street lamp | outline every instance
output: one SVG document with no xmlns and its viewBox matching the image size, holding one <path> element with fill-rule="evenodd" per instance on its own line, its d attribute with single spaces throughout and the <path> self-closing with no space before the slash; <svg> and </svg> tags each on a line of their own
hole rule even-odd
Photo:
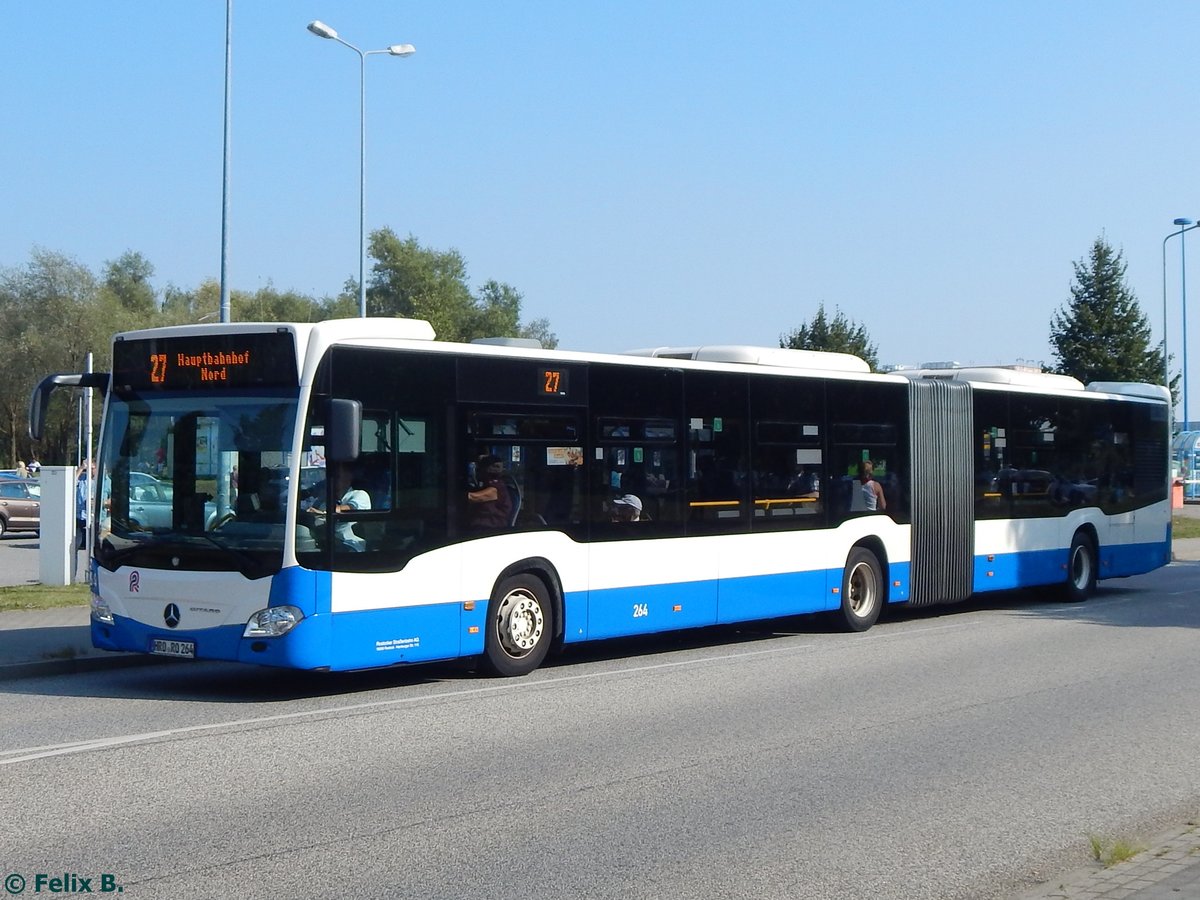
<svg viewBox="0 0 1200 900">
<path fill-rule="evenodd" d="M 230 289 L 227 276 L 227 265 L 229 246 L 230 163 L 231 149 L 231 75 L 232 53 L 232 0 L 226 0 L 226 38 L 225 49 L 223 167 L 220 278 L 220 306 L 221 322 L 230 322 Z"/>
<path fill-rule="evenodd" d="M 1168 371 L 1166 361 L 1166 318 L 1167 314 L 1166 291 L 1166 241 L 1178 234 L 1181 238 L 1181 299 L 1182 313 L 1181 330 L 1183 393 L 1183 431 L 1190 431 L 1188 395 L 1187 310 L 1186 291 L 1186 260 L 1184 234 L 1188 231 L 1200 227 L 1200 223 L 1194 223 L 1192 219 L 1180 217 L 1173 220 L 1174 225 L 1179 226 L 1179 230 L 1168 235 L 1163 242 L 1163 285 L 1164 307 L 1164 368 Z M 1167 385 L 1169 390 L 1169 379 Z"/>
<path fill-rule="evenodd" d="M 1170 390 L 1169 363 L 1167 351 L 1167 322 L 1168 318 L 1167 297 L 1167 278 L 1166 245 L 1172 237 L 1181 236 L 1188 231 L 1200 228 L 1200 223 L 1195 223 L 1189 218 L 1176 218 L 1172 224 L 1179 226 L 1179 230 L 1169 234 L 1163 239 L 1162 252 L 1163 298 L 1163 346 L 1164 368 L 1164 385 Z M 1183 377 L 1184 393 L 1183 401 L 1184 413 L 1184 430 L 1188 430 L 1187 383 L 1187 355 L 1185 262 L 1181 237 L 1181 274 L 1185 277 L 1181 283 L 1183 311 L 1182 334 Z"/>
<path fill-rule="evenodd" d="M 360 254 L 359 281 L 359 313 L 362 318 L 366 316 L 365 266 L 366 258 L 365 203 L 365 69 L 366 57 L 370 55 L 384 54 L 400 57 L 412 56 L 416 48 L 411 44 L 395 44 L 381 50 L 362 50 L 339 37 L 336 31 L 319 20 L 314 20 L 307 25 L 308 30 L 319 37 L 336 41 L 357 53 L 360 59 Z"/>
</svg>

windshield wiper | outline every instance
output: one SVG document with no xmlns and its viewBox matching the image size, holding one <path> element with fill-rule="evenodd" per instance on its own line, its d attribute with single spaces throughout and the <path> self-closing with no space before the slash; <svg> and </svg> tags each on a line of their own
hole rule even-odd
<svg viewBox="0 0 1200 900">
<path fill-rule="evenodd" d="M 263 568 L 263 563 L 259 558 L 239 548 L 232 547 L 220 541 L 207 532 L 189 536 L 200 538 L 222 551 L 228 554 L 238 561 L 238 568 L 241 573 L 249 576 Z"/>
<path fill-rule="evenodd" d="M 236 570 L 250 578 L 257 578 L 270 573 L 271 567 L 262 558 L 239 548 L 229 546 L 207 533 L 188 533 L 171 532 L 154 534 L 146 533 L 146 541 L 133 538 L 119 538 L 131 541 L 129 545 L 117 547 L 106 537 L 107 548 L 101 551 L 98 560 L 104 568 L 114 569 L 132 559 L 134 565 L 162 565 L 167 560 L 206 545 L 233 559 L 236 564 Z"/>
</svg>

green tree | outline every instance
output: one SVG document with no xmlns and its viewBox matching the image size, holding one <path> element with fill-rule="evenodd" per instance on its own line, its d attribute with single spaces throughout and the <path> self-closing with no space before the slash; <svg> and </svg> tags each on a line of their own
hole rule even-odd
<svg viewBox="0 0 1200 900">
<path fill-rule="evenodd" d="M 401 241 L 389 228 L 383 228 L 370 235 L 370 254 L 374 261 L 367 293 L 368 315 L 398 316 L 429 320 L 440 340 L 467 341 L 480 337 L 534 337 L 543 341 L 543 346 L 554 346 L 557 342 L 544 319 L 524 325 L 520 322 L 522 295 L 510 285 L 489 279 L 475 295 L 470 291 L 466 262 L 457 250 L 440 251 L 422 247 L 414 236 Z M 350 304 L 358 286 L 350 281 L 342 295 L 327 308 L 334 315 L 356 315 L 357 307 Z"/>
<path fill-rule="evenodd" d="M 30 391 L 43 376 L 53 372 L 82 372 L 87 352 L 93 352 L 95 370 L 107 370 L 111 364 L 111 333 L 131 325 L 130 313 L 116 297 L 103 289 L 89 269 L 62 254 L 35 248 L 27 267 L 0 271 L 0 339 L 20 364 L 9 368 L 6 377 L 0 380 L 0 442 L 10 463 L 36 455 L 47 464 L 65 464 L 75 461 L 71 451 L 76 433 L 76 414 L 72 391 L 58 391 L 51 405 L 46 436 L 36 448 L 29 443 L 26 421 Z"/>
<path fill-rule="evenodd" d="M 550 329 L 549 319 L 543 317 L 531 321 L 520 328 L 517 336 L 537 340 L 543 348 L 550 349 L 556 348 L 558 344 L 557 336 Z"/>
<path fill-rule="evenodd" d="M 233 321 L 296 322 L 316 322 L 328 317 L 322 304 L 310 296 L 291 291 L 279 291 L 269 284 L 251 294 L 238 291 L 230 291 L 231 317 Z"/>
<path fill-rule="evenodd" d="M 210 278 L 203 281 L 194 289 L 184 289 L 170 283 L 163 293 L 160 324 L 167 325 L 192 324 L 203 322 L 219 322 L 220 306 L 220 286 L 218 281 Z"/>
<path fill-rule="evenodd" d="M 1088 256 L 1074 263 L 1075 280 L 1070 289 L 1072 299 L 1052 317 L 1050 340 L 1058 362 L 1055 372 L 1070 375 L 1085 383 L 1096 381 L 1129 381 L 1159 384 L 1163 383 L 1164 363 L 1162 349 L 1152 347 L 1150 325 L 1134 294 L 1125 281 L 1126 266 L 1120 251 L 1116 251 L 1100 236 L 1094 242 Z"/>
<path fill-rule="evenodd" d="M 780 336 L 780 346 L 784 348 L 846 353 L 862 358 L 874 370 L 878 369 L 878 355 L 876 346 L 871 342 L 864 326 L 851 321 L 840 310 L 836 310 L 834 317 L 829 319 L 822 302 L 812 320 L 785 334 Z"/>
<path fill-rule="evenodd" d="M 422 247 L 413 235 L 402 241 L 387 227 L 370 234 L 370 255 L 374 260 L 367 295 L 367 313 L 371 316 L 396 316 L 429 320 L 440 340 L 470 340 L 474 305 L 467 283 L 466 262 L 457 250 L 438 251 Z"/>
<path fill-rule="evenodd" d="M 230 290 L 230 318 L 232 322 L 313 322 L 332 317 L 326 304 L 309 296 L 292 291 L 279 291 L 269 284 L 253 293 L 236 290 Z M 218 322 L 220 315 L 220 285 L 216 279 L 206 279 L 195 290 L 186 291 L 171 284 L 164 292 L 161 324 L 185 324 Z"/>
<path fill-rule="evenodd" d="M 510 286 L 493 280 L 488 280 L 473 299 L 471 309 L 465 322 L 465 330 L 476 336 L 517 336 L 520 326 L 519 318 L 522 295 Z"/>
<path fill-rule="evenodd" d="M 145 318 L 147 325 L 158 311 L 158 304 L 155 292 L 150 280 L 154 274 L 154 267 L 143 255 L 134 251 L 127 251 L 116 260 L 107 262 L 104 269 L 103 288 L 112 294 L 127 310 Z"/>
</svg>

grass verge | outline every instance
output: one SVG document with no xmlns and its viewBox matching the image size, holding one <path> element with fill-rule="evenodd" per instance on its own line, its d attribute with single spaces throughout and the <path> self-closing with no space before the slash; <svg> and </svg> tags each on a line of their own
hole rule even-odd
<svg viewBox="0 0 1200 900">
<path fill-rule="evenodd" d="M 1173 516 L 1172 525 L 1172 530 L 1173 538 L 1184 539 L 1200 537 L 1200 518 L 1188 516 Z"/>
<path fill-rule="evenodd" d="M 51 586 L 35 584 L 7 587 L 0 587 L 0 611 L 17 610 L 32 610 L 73 606 L 86 606 L 89 602 L 89 587 L 85 584 L 62 586 Z"/>
</svg>

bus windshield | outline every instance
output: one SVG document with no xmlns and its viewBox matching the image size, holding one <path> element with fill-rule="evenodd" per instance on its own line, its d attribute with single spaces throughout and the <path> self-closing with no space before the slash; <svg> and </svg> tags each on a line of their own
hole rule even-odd
<svg viewBox="0 0 1200 900">
<path fill-rule="evenodd" d="M 263 577 L 281 569 L 284 540 L 286 489 L 297 406 L 296 390 L 261 388 L 254 393 L 158 392 L 118 391 L 110 399 L 98 473 L 95 557 L 100 566 L 110 570 L 123 566 L 193 570 L 239 570 L 249 577 Z"/>
</svg>

